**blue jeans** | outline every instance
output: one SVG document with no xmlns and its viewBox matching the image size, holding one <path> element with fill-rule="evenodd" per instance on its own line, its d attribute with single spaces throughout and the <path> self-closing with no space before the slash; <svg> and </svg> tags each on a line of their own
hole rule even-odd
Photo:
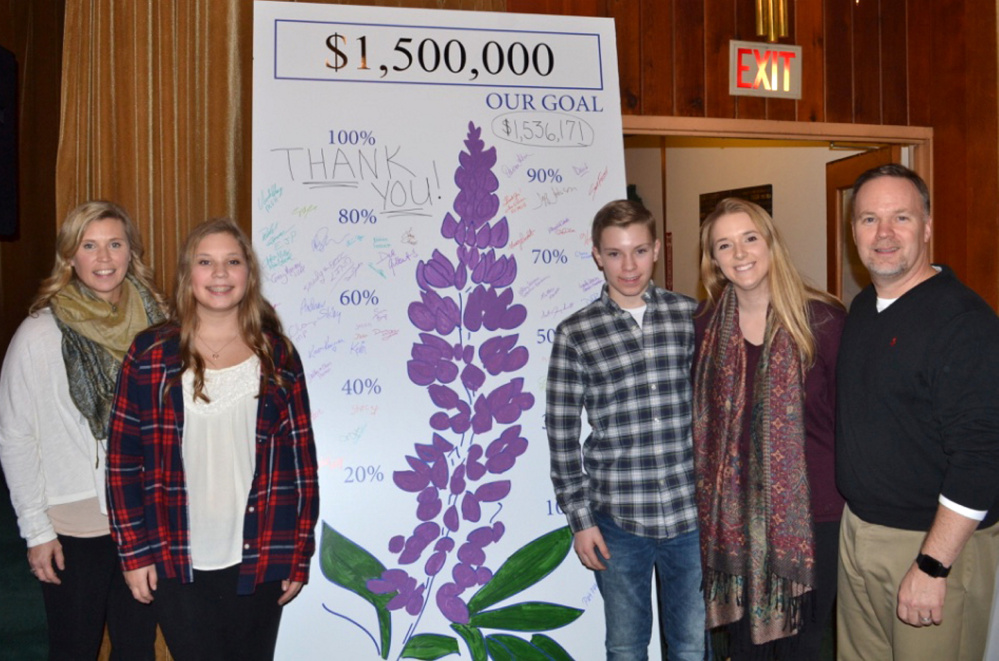
<svg viewBox="0 0 999 661">
<path fill-rule="evenodd" d="M 706 654 L 705 608 L 701 590 L 702 578 L 698 531 L 667 539 L 644 538 L 622 530 L 610 517 L 598 514 L 595 519 L 612 557 L 604 560 L 605 570 L 594 572 L 604 603 L 606 627 L 605 643 L 608 661 L 647 661 L 652 625 L 651 587 L 653 566 L 657 567 L 660 583 L 660 614 L 668 648 L 669 661 L 703 661 Z"/>
</svg>

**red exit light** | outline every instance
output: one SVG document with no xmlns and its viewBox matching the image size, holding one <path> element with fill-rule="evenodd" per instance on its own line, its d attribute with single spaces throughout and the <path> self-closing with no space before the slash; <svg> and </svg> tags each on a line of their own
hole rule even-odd
<svg viewBox="0 0 999 661">
<path fill-rule="evenodd" d="M 801 99 L 801 47 L 778 44 L 767 44 L 751 42 L 730 41 L 730 93 L 734 95 L 746 95 Z"/>
</svg>

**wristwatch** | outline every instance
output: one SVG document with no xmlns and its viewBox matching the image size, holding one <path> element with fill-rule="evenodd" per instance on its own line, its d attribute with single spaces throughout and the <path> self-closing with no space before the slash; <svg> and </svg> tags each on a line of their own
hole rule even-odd
<svg viewBox="0 0 999 661">
<path fill-rule="evenodd" d="M 943 578 L 947 577 L 951 569 L 950 567 L 946 567 L 938 560 L 926 554 L 921 553 L 917 555 L 916 562 L 917 566 L 921 571 L 934 578 Z"/>
</svg>

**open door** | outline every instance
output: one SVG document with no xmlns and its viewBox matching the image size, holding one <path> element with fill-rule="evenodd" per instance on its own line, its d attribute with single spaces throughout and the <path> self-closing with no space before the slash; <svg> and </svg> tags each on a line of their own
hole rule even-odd
<svg viewBox="0 0 999 661">
<path fill-rule="evenodd" d="M 826 167 L 827 223 L 827 290 L 842 300 L 848 308 L 854 296 L 870 283 L 868 272 L 860 260 L 849 229 L 853 184 L 858 176 L 869 169 L 891 163 L 901 163 L 901 145 L 891 145 L 886 147 L 827 163 Z"/>
</svg>

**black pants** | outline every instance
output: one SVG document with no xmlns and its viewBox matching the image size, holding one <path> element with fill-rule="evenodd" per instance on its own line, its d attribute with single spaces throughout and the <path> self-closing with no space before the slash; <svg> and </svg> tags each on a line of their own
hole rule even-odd
<svg viewBox="0 0 999 661">
<path fill-rule="evenodd" d="M 178 580 L 159 577 L 153 603 L 170 653 L 178 661 L 269 661 L 273 659 L 280 620 L 283 608 L 277 603 L 282 593 L 280 580 L 258 585 L 254 593 L 249 595 L 237 595 L 239 564 L 229 568 L 215 571 L 194 571 L 193 583 L 183 584 Z"/>
<path fill-rule="evenodd" d="M 153 609 L 136 601 L 125 584 L 115 545 L 110 535 L 93 538 L 78 538 L 59 535 L 66 568 L 57 572 L 62 584 L 41 583 L 48 625 L 49 659 L 53 661 L 86 661 L 97 658 L 103 638 L 104 625 L 106 621 L 111 639 L 113 661 L 153 661 L 155 657 L 155 641 L 156 621 Z"/>
<path fill-rule="evenodd" d="M 829 626 L 837 587 L 839 532 L 840 521 L 815 523 L 815 560 L 816 586 L 814 592 L 814 611 L 808 615 L 799 633 L 795 636 L 778 640 L 764 645 L 752 645 L 749 636 L 749 629 L 744 620 L 730 627 L 730 658 L 734 661 L 752 661 L 776 659 L 780 661 L 812 661 L 820 658 L 820 651 L 823 635 Z"/>
</svg>

